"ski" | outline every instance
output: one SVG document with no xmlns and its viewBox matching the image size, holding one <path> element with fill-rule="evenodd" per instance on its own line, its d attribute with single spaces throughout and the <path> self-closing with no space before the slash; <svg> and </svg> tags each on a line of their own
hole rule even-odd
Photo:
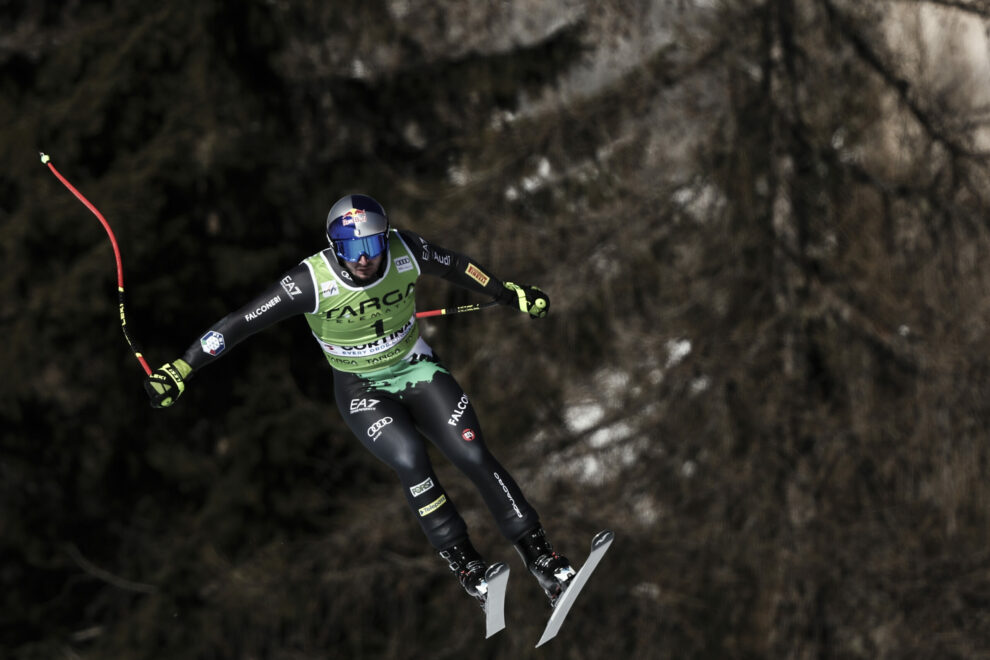
<svg viewBox="0 0 990 660">
<path fill-rule="evenodd" d="M 491 565 L 484 574 L 487 585 L 487 593 L 484 607 L 486 622 L 486 638 L 490 638 L 505 627 L 504 608 L 505 597 L 510 570 L 507 564 L 499 562 Z"/>
<path fill-rule="evenodd" d="M 584 564 L 578 571 L 574 578 L 570 580 L 564 591 L 557 599 L 553 606 L 553 611 L 536 648 L 553 639 L 557 634 L 581 590 L 609 548 L 614 538 L 614 534 L 607 530 L 598 533 L 592 540 L 590 553 Z"/>
</svg>

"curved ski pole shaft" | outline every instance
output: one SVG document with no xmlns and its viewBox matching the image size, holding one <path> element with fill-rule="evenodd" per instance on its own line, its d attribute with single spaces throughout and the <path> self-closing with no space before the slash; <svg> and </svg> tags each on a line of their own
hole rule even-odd
<svg viewBox="0 0 990 660">
<path fill-rule="evenodd" d="M 119 312 L 123 334 L 132 352 L 148 376 L 153 372 L 131 337 L 126 324 L 122 261 L 119 248 L 114 234 L 107 221 L 97 208 L 64 177 L 57 170 L 51 162 L 50 157 L 44 153 L 40 153 L 41 160 L 64 186 L 99 219 L 111 242 L 116 262 L 118 293 Z"/>
<path fill-rule="evenodd" d="M 423 311 L 415 313 L 416 318 L 424 318 L 429 317 L 463 313 L 476 311 L 500 304 L 495 300 L 486 302 L 448 308 Z"/>
</svg>

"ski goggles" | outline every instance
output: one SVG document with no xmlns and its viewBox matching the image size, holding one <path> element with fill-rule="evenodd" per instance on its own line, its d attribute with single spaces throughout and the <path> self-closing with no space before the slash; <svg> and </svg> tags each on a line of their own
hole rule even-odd
<svg viewBox="0 0 990 660">
<path fill-rule="evenodd" d="M 340 239 L 334 241 L 334 249 L 337 256 L 346 261 L 351 262 L 358 262 L 363 254 L 369 259 L 373 259 L 385 251 L 387 247 L 387 234 L 375 234 L 370 236 L 360 238 Z"/>
</svg>

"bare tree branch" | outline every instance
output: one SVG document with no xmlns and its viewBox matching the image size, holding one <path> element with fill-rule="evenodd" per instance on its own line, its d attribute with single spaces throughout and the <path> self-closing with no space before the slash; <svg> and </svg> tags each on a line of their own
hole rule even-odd
<svg viewBox="0 0 990 660">
<path fill-rule="evenodd" d="M 66 552 L 81 569 L 90 575 L 120 589 L 141 593 L 152 594 L 157 593 L 158 586 L 131 581 L 115 575 L 97 566 L 85 558 L 75 544 L 69 543 L 65 545 Z"/>
<path fill-rule="evenodd" d="M 840 28 L 840 32 L 850 43 L 863 60 L 885 81 L 932 139 L 942 144 L 955 156 L 980 159 L 990 156 L 989 151 L 975 151 L 961 143 L 957 137 L 946 129 L 935 115 L 918 103 L 911 93 L 912 85 L 911 81 L 896 73 L 870 44 L 868 40 L 851 20 L 830 0 L 820 0 L 831 22 Z"/>
<path fill-rule="evenodd" d="M 975 0 L 968 2 L 957 0 L 893 0 L 896 2 L 921 6 L 926 5 L 939 6 L 958 10 L 970 14 L 986 18 L 990 18 L 990 3 L 985 0 Z"/>
</svg>

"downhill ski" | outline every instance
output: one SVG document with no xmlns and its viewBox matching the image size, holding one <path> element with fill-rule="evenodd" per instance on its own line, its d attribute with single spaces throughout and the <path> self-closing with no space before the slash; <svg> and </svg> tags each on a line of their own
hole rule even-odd
<svg viewBox="0 0 990 660">
<path fill-rule="evenodd" d="M 490 638 L 505 627 L 504 613 L 504 604 L 506 591 L 510 570 L 507 564 L 499 562 L 491 565 L 484 574 L 487 585 L 487 592 L 484 607 L 486 622 L 486 638 Z"/>
<path fill-rule="evenodd" d="M 536 646 L 538 647 L 553 639 L 557 634 L 581 590 L 609 548 L 614 538 L 614 534 L 610 531 L 606 530 L 598 533 L 592 540 L 590 553 L 584 564 L 573 578 L 567 583 L 563 592 L 557 599 L 553 606 L 553 611 L 541 637 Z"/>
</svg>

